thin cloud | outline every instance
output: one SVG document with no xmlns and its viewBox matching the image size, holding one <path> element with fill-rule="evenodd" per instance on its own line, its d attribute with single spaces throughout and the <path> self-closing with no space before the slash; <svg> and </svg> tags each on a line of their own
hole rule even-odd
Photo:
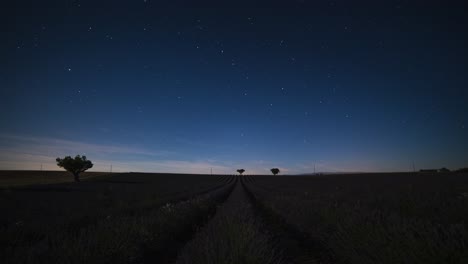
<svg viewBox="0 0 468 264">
<path fill-rule="evenodd" d="M 207 174 L 212 172 L 216 174 L 235 174 L 237 169 L 242 168 L 246 170 L 245 174 L 255 175 L 256 174 L 267 175 L 271 174 L 270 169 L 276 167 L 280 169 L 282 175 L 289 174 L 313 173 L 315 164 L 316 172 L 326 172 L 375 171 L 377 166 L 371 162 L 359 162 L 354 161 L 342 162 L 336 162 L 320 160 L 315 162 L 295 164 L 289 167 L 279 161 L 251 160 L 243 160 L 229 161 L 219 160 L 212 157 L 202 158 L 195 160 L 185 160 L 175 153 L 167 151 L 152 151 L 147 149 L 130 146 L 119 146 L 100 144 L 92 144 L 85 142 L 74 141 L 44 137 L 33 137 L 17 135 L 0 134 L 0 169 L 35 170 L 42 168 L 46 170 L 59 170 L 54 158 L 68 155 L 81 154 L 86 155 L 95 163 L 91 171 L 109 171 L 111 164 L 113 172 L 126 172 L 130 171 L 141 172 L 195 173 L 200 174 Z"/>
<path fill-rule="evenodd" d="M 38 169 L 42 167 L 45 169 L 58 169 L 55 163 L 56 157 L 79 154 L 86 155 L 93 160 L 105 159 L 122 160 L 131 160 L 136 158 L 145 160 L 166 157 L 173 155 L 174 153 L 166 151 L 152 151 L 142 148 L 123 146 L 116 146 L 100 144 L 92 144 L 85 142 L 74 141 L 44 137 L 33 137 L 16 135 L 0 134 L 0 169 Z"/>
<path fill-rule="evenodd" d="M 175 153 L 168 151 L 151 151 L 146 149 L 134 147 L 99 144 L 93 144 L 84 142 L 50 138 L 46 137 L 34 137 L 0 134 L 0 151 L 4 153 L 5 152 L 19 153 L 37 155 L 51 154 L 52 155 L 70 155 L 70 153 L 93 154 L 103 155 L 114 154 L 127 154 L 153 156 L 167 156 Z"/>
<path fill-rule="evenodd" d="M 167 158 L 176 154 L 168 151 L 151 151 L 141 148 L 122 146 L 114 146 L 58 139 L 54 139 L 45 137 L 33 137 L 3 134 L 0 134 L 0 169 L 27 170 L 37 170 L 41 168 L 45 170 L 60 170 L 56 165 L 55 158 L 66 155 L 71 155 L 75 153 L 86 155 L 93 161 L 94 165 L 90 171 L 109 171 L 111 164 L 113 172 L 129 172 L 127 171 L 150 172 L 188 173 L 207 174 L 212 172 L 219 174 L 230 174 L 234 173 L 232 166 L 223 163 L 212 159 L 191 161 L 172 159 Z"/>
<path fill-rule="evenodd" d="M 104 171 L 108 170 L 111 163 L 114 171 L 125 172 L 131 171 L 140 172 L 149 172 L 172 173 L 204 174 L 210 174 L 212 170 L 214 174 L 232 174 L 234 173 L 231 167 L 225 166 L 223 165 L 200 160 L 200 161 L 167 160 L 149 161 L 142 161 L 128 162 L 122 161 L 118 162 L 114 162 L 110 160 L 99 160 L 95 162 L 97 165 L 96 170 Z M 99 166 L 99 164 L 103 165 L 104 167 Z"/>
<path fill-rule="evenodd" d="M 304 163 L 296 165 L 297 170 L 294 172 L 298 174 L 310 173 L 314 173 L 314 163 L 315 165 L 315 172 L 320 173 L 324 172 L 327 173 L 339 173 L 362 172 L 387 172 L 395 171 L 395 167 L 390 167 L 382 169 L 382 166 L 378 163 L 372 160 L 364 161 L 327 161 L 321 160 L 316 162 Z"/>
</svg>

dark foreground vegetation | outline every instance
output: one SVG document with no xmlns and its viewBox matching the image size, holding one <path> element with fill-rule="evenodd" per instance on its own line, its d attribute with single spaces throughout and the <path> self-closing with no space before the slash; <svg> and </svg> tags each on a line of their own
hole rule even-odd
<svg viewBox="0 0 468 264">
<path fill-rule="evenodd" d="M 143 262 L 147 259 L 155 260 L 167 258 L 171 249 L 176 247 L 178 242 L 187 239 L 186 235 L 215 211 L 217 204 L 226 199 L 234 183 L 234 178 L 229 176 L 142 174 L 118 174 L 111 177 L 81 182 L 2 189 L 0 195 L 0 204 L 2 211 L 0 226 L 1 263 L 120 263 Z"/>
<path fill-rule="evenodd" d="M 316 256 L 324 262 L 337 263 L 468 263 L 468 175 L 452 173 L 439 174 L 385 174 L 333 175 L 314 177 L 248 177 L 246 184 L 258 203 L 271 214 L 283 219 L 288 229 L 301 234 L 301 239 L 306 240 L 311 250 L 316 250 Z"/>
<path fill-rule="evenodd" d="M 0 170 L 0 188 L 29 185 L 52 184 L 70 182 L 75 181 L 68 171 L 9 171 L 8 170 L 4 171 Z M 80 178 L 85 181 L 87 181 L 97 177 L 107 177 L 111 175 L 110 173 L 106 172 L 83 172 Z"/>
<path fill-rule="evenodd" d="M 6 187 L 0 188 L 0 263 L 204 263 L 208 264 L 271 263 L 468 263 L 468 175 L 463 173 L 331 175 L 290 177 L 284 176 L 227 176 L 128 173 L 87 177 L 84 173 L 82 182 Z M 69 182 L 74 180 L 68 175 Z"/>
<path fill-rule="evenodd" d="M 273 243 L 273 235 L 267 233 L 261 218 L 255 217 L 253 209 L 249 202 L 245 192 L 240 184 L 238 184 L 229 198 L 224 205 L 220 208 L 215 216 L 194 238 L 181 252 L 177 260 L 177 264 L 186 264 L 191 263 L 204 264 L 227 263 L 282 263 L 282 257 L 278 247 L 277 249 Z"/>
</svg>

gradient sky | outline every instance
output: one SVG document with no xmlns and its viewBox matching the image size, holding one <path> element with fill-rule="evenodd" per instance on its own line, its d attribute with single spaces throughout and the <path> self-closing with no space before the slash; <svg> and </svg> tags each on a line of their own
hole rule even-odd
<svg viewBox="0 0 468 264">
<path fill-rule="evenodd" d="M 40 169 L 56 169 L 55 160 L 57 156 L 84 154 L 95 163 L 94 171 L 107 171 L 112 163 L 114 171 L 190 172 L 198 173 L 232 173 L 241 166 L 249 173 L 269 173 L 270 167 L 279 167 L 283 172 L 292 174 L 312 172 L 315 164 L 317 171 L 410 171 L 414 160 L 416 169 L 448 167 L 452 169 L 468 166 L 467 9 L 463 1 L 447 4 L 411 1 L 286 1 L 268 1 L 269 5 L 255 4 L 205 4 L 198 6 L 178 0 L 167 6 L 153 0 L 129 1 L 19 1 L 2 5 L 2 25 L 0 90 L 0 169 Z"/>
</svg>

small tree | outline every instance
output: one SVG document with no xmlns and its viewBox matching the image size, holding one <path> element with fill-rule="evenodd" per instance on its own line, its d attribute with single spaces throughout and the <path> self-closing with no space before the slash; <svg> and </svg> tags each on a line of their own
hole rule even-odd
<svg viewBox="0 0 468 264">
<path fill-rule="evenodd" d="M 272 168 L 271 171 L 273 174 L 274 175 L 278 175 L 276 174 L 280 173 L 280 170 L 277 168 Z"/>
<path fill-rule="evenodd" d="M 63 159 L 59 158 L 56 159 L 57 163 L 58 166 L 73 174 L 75 182 L 79 182 L 80 181 L 79 176 L 79 174 L 93 167 L 93 163 L 84 156 L 77 155 L 75 158 L 73 158 L 69 156 L 64 157 Z"/>
<path fill-rule="evenodd" d="M 447 173 L 451 171 L 450 170 L 444 167 L 440 169 L 439 168 L 439 172 L 443 173 Z"/>
<path fill-rule="evenodd" d="M 243 169 L 238 169 L 237 172 L 241 175 L 246 171 Z"/>
</svg>

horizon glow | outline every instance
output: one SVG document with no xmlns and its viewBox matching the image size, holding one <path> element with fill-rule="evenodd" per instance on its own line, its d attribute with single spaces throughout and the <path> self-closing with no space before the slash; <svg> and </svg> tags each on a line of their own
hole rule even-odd
<svg viewBox="0 0 468 264">
<path fill-rule="evenodd" d="M 453 169 L 468 167 L 468 97 L 465 29 L 468 24 L 462 8 L 453 5 L 428 5 L 379 3 L 357 6 L 346 1 L 305 3 L 271 4 L 270 8 L 256 8 L 240 4 L 236 7 L 197 8 L 175 4 L 167 6 L 150 1 L 120 3 L 88 0 L 72 2 L 28 1 L 9 4 L 4 42 L 1 46 L 0 111 L 0 169 L 56 169 L 55 157 L 86 155 L 96 165 L 89 171 L 108 171 L 111 163 L 115 172 L 126 171 L 186 173 L 233 173 L 242 167 L 250 174 L 269 174 L 269 168 L 278 167 L 284 175 L 317 172 L 377 172 L 412 171 L 414 162 L 416 169 L 448 168 Z"/>
</svg>

